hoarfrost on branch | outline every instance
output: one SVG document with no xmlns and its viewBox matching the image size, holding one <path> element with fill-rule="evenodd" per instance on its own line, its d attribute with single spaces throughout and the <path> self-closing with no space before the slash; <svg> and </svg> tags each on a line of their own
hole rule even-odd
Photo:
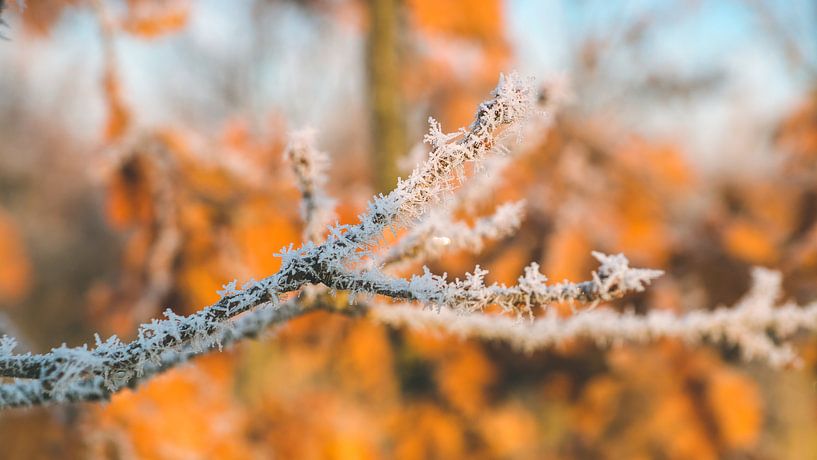
<svg viewBox="0 0 817 460">
<path fill-rule="evenodd" d="M 470 225 L 451 217 L 464 201 L 452 198 L 451 191 L 495 154 L 503 155 L 529 119 L 539 113 L 532 83 L 514 74 L 502 76 L 490 99 L 481 104 L 470 127 L 446 134 L 433 118 L 425 141 L 430 149 L 426 159 L 390 193 L 373 197 L 356 225 L 332 225 L 334 202 L 325 191 L 328 157 L 314 147 L 314 134 L 308 131 L 294 133 L 285 152 L 302 195 L 303 244 L 281 250 L 282 266 L 277 273 L 238 288 L 233 281 L 220 290 L 221 300 L 185 317 L 167 310 L 164 317 L 139 326 L 135 340 L 125 343 L 115 336 L 78 347 L 59 346 L 44 354 L 15 354 L 15 339 L 2 335 L 0 344 L 0 408 L 104 399 L 195 356 L 256 335 L 272 326 L 316 310 L 363 313 L 388 324 L 438 328 L 462 335 L 505 340 L 526 351 L 581 337 L 603 345 L 622 340 L 644 342 L 662 337 L 677 337 L 694 343 L 704 337 L 741 346 L 747 358 L 761 358 L 778 365 L 796 359 L 789 346 L 775 344 L 766 334 L 767 328 L 786 338 L 799 329 L 815 329 L 817 305 L 773 307 L 779 292 L 779 275 L 757 271 L 755 289 L 736 308 L 694 312 L 680 318 L 658 311 L 642 316 L 599 308 L 576 309 L 574 315 L 563 319 L 547 306 L 558 301 L 591 306 L 642 290 L 663 272 L 630 267 L 625 256 L 593 253 L 601 265 L 586 282 L 549 284 L 536 263 L 531 263 L 513 286 L 485 282 L 487 271 L 478 266 L 463 278 L 451 280 L 424 267 L 422 274 L 404 278 L 389 274 L 397 267 L 438 258 L 445 251 L 462 248 L 478 252 L 486 242 L 507 237 L 519 227 L 524 215 L 524 202 L 508 203 Z M 345 291 L 363 300 L 339 309 L 331 301 L 331 292 Z M 391 246 L 383 244 L 384 232 L 402 232 L 404 236 Z M 498 307 L 512 316 L 485 313 L 487 307 Z M 384 298 L 400 303 L 387 305 Z"/>
</svg>

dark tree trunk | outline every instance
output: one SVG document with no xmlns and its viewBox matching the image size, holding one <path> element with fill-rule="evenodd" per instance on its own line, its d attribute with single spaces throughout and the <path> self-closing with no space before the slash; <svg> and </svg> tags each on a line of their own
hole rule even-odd
<svg viewBox="0 0 817 460">
<path fill-rule="evenodd" d="M 397 166 L 397 159 L 404 154 L 406 147 L 405 119 L 400 76 L 401 69 L 400 54 L 401 0 L 369 0 L 370 22 L 367 49 L 367 64 L 372 147 L 373 184 L 377 192 L 385 192 L 393 188 L 398 175 Z"/>
</svg>

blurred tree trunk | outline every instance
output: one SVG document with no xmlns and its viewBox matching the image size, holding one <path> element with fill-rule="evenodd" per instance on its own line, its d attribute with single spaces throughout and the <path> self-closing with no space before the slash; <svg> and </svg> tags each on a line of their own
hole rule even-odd
<svg viewBox="0 0 817 460">
<path fill-rule="evenodd" d="M 367 49 L 367 64 L 369 101 L 371 117 L 373 184 L 377 192 L 385 192 L 394 187 L 397 176 L 397 159 L 404 153 L 406 146 L 405 120 L 401 86 L 400 35 L 400 17 L 402 0 L 369 0 L 370 22 Z"/>
</svg>

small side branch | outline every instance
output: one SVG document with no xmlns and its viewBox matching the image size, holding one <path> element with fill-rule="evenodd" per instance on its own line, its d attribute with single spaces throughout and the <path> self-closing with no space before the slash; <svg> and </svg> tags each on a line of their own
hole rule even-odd
<svg viewBox="0 0 817 460">
<path fill-rule="evenodd" d="M 397 299 L 418 301 L 428 305 L 464 312 L 480 311 L 491 305 L 496 305 L 510 312 L 531 314 L 534 307 L 546 309 L 549 305 L 556 302 L 594 303 L 620 298 L 628 293 L 643 291 L 650 282 L 664 273 L 659 270 L 631 268 L 623 254 L 611 256 L 595 252 L 594 256 L 601 262 L 601 266 L 593 275 L 592 280 L 579 283 L 564 282 L 556 284 L 548 284 L 545 276 L 540 273 L 538 264 L 534 263 L 528 266 L 516 285 L 510 286 L 495 283 L 487 286 L 483 281 L 488 272 L 477 266 L 473 273 L 468 273 L 463 280 L 446 281 L 445 275 L 436 275 L 426 269 L 423 275 L 415 275 L 411 279 L 391 278 L 376 270 L 361 272 L 331 272 L 320 281 L 332 288 L 366 294 L 377 294 Z"/>
<path fill-rule="evenodd" d="M 447 251 L 466 250 L 476 254 L 482 251 L 486 241 L 501 239 L 514 233 L 520 226 L 524 213 L 524 201 L 503 204 L 491 215 L 477 219 L 472 226 L 460 221 L 453 221 L 448 214 L 433 212 L 393 246 L 379 263 L 386 266 L 399 266 L 418 261 L 425 262 L 436 260 Z"/>
<path fill-rule="evenodd" d="M 325 153 L 318 150 L 315 146 L 315 132 L 311 129 L 304 129 L 290 134 L 290 139 L 285 151 L 285 156 L 289 162 L 296 177 L 298 187 L 301 193 L 301 214 L 304 224 L 303 237 L 305 241 L 320 242 L 326 229 L 335 218 L 334 209 L 336 202 L 325 193 L 326 173 L 329 166 L 329 158 Z"/>
</svg>

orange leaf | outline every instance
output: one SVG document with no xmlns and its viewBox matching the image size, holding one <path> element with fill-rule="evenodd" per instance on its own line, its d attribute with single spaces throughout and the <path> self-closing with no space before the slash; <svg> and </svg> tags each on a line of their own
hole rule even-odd
<svg viewBox="0 0 817 460">
<path fill-rule="evenodd" d="M 6 214 L 0 213 L 0 300 L 17 300 L 27 292 L 30 286 L 31 268 L 22 239 L 13 221 Z"/>
<path fill-rule="evenodd" d="M 760 431 L 762 419 L 761 398 L 756 384 L 747 377 L 734 371 L 724 368 L 719 368 L 712 374 L 707 391 L 707 399 L 718 425 L 720 435 L 726 445 L 733 449 L 743 449 L 752 447 L 757 441 Z"/>
<path fill-rule="evenodd" d="M 113 66 L 109 64 L 106 68 L 103 78 L 103 85 L 108 111 L 108 116 L 105 129 L 105 141 L 113 141 L 119 139 L 124 133 L 129 125 L 131 116 L 122 98 L 121 91 L 121 85 L 117 74 Z"/>
<path fill-rule="evenodd" d="M 755 264 L 772 264 L 776 261 L 778 254 L 775 243 L 768 234 L 761 229 L 746 220 L 739 219 L 735 221 L 727 227 L 723 234 L 724 243 L 728 251 L 735 256 L 747 262 Z"/>
<path fill-rule="evenodd" d="M 148 1 L 144 0 L 130 0 L 129 5 L 129 11 L 123 25 L 124 29 L 133 35 L 144 38 L 156 38 L 181 29 L 186 26 L 189 16 L 189 9 L 185 2 Z"/>
</svg>

